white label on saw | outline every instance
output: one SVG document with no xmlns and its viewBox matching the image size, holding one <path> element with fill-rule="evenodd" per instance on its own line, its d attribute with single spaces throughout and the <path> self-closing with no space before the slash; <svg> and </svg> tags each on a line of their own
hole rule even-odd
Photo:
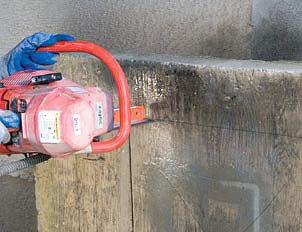
<svg viewBox="0 0 302 232">
<path fill-rule="evenodd" d="M 99 129 L 103 128 L 103 107 L 101 102 L 97 102 L 96 104 L 95 102 L 95 108 L 96 118 L 95 116 L 96 120 L 96 128 Z"/>
<path fill-rule="evenodd" d="M 74 114 L 73 117 L 73 123 L 74 131 L 74 135 L 77 136 L 81 135 L 81 130 L 80 119 L 80 115 L 78 114 Z"/>
<path fill-rule="evenodd" d="M 60 111 L 40 111 L 38 115 L 38 123 L 41 143 L 60 143 L 60 128 L 59 123 L 60 115 Z"/>
</svg>

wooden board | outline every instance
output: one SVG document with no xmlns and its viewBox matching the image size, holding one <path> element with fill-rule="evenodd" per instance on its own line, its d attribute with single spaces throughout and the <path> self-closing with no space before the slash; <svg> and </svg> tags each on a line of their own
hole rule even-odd
<svg viewBox="0 0 302 232">
<path fill-rule="evenodd" d="M 224 60 L 207 58 L 193 59 L 162 56 L 140 56 L 125 54 L 117 57 L 122 65 L 131 86 L 132 103 L 145 106 L 148 117 L 153 118 L 155 122 L 133 128 L 127 144 L 120 150 L 113 153 L 98 155 L 105 157 L 105 161 L 90 161 L 81 156 L 73 157 L 63 160 L 52 160 L 36 169 L 36 188 L 40 231 L 201 231 L 250 232 L 301 231 L 300 222 L 302 209 L 301 192 L 302 107 L 301 91 L 302 87 L 302 68 L 298 64 Z M 66 76 L 72 77 L 83 84 L 95 84 L 114 91 L 113 83 L 108 74 L 95 60 L 82 57 L 65 57 L 58 67 Z M 103 75 L 104 79 L 96 83 L 97 78 Z"/>
<path fill-rule="evenodd" d="M 270 67 L 260 68 L 253 64 L 247 67 L 248 62 L 232 61 L 223 65 L 185 65 L 169 63 L 159 64 L 146 60 L 140 61 L 133 60 L 124 64 L 124 68 L 132 83 L 132 95 L 137 104 L 145 104 L 149 110 L 149 116 L 157 122 L 132 129 L 130 142 L 131 149 L 134 213 L 134 231 L 261 231 L 300 231 L 300 222 L 302 205 L 299 179 L 301 172 L 299 167 L 302 141 L 301 94 L 302 83 L 301 72 L 284 72 L 274 69 L 277 65 Z"/>
<path fill-rule="evenodd" d="M 129 161 L 128 142 L 122 148 L 114 152 L 104 154 L 71 156 L 65 159 L 53 159 L 44 164 L 40 165 L 35 169 L 37 206 L 39 214 L 38 219 L 39 231 L 68 231 L 72 232 L 77 231 L 132 231 L 132 220 Z M 66 55 L 57 66 L 56 70 L 61 71 L 66 77 L 84 85 L 100 86 L 112 91 L 112 80 L 107 78 L 108 82 L 101 80 L 99 74 L 100 70 L 99 63 L 85 58 L 73 57 L 69 58 Z M 109 139 L 113 135 L 106 135 L 105 139 Z"/>
</svg>

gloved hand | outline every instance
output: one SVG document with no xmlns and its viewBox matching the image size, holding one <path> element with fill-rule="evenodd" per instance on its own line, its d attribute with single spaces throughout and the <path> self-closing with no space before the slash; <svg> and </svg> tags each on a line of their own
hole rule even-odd
<svg viewBox="0 0 302 232">
<path fill-rule="evenodd" d="M 9 110 L 0 110 L 0 122 L 1 122 L 8 128 L 18 128 L 20 125 L 20 119 L 19 115 Z"/>
<path fill-rule="evenodd" d="M 0 122 L 0 144 L 5 144 L 9 142 L 11 137 L 9 132 L 8 130 L 2 122 Z"/>
<path fill-rule="evenodd" d="M 7 110 L 0 110 L 0 143 L 5 144 L 9 142 L 11 136 L 7 128 L 18 128 L 20 125 L 20 119 L 19 115 L 11 111 Z"/>
<path fill-rule="evenodd" d="M 63 34 L 59 34 L 55 35 L 47 34 L 40 32 L 32 35 L 26 38 L 22 41 L 12 50 L 8 54 L 1 58 L 0 63 L 0 74 L 2 78 L 4 78 L 17 72 L 25 70 L 38 70 L 42 69 L 39 65 L 51 65 L 56 62 L 56 58 L 58 54 L 46 52 L 35 52 L 38 47 L 45 46 L 50 46 L 54 44 L 59 41 L 71 41 L 75 39 L 72 36 Z"/>
</svg>

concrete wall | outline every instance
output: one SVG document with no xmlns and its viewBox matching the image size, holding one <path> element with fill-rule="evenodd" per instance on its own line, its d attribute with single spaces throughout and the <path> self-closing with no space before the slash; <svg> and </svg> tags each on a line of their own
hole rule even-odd
<svg viewBox="0 0 302 232">
<path fill-rule="evenodd" d="M 163 1 L 159 0 L 141 1 L 130 0 L 126 1 L 101 1 L 61 0 L 55 2 L 48 0 L 42 1 L 28 0 L 24 1 L 18 0 L 11 0 L 2 5 L 0 11 L 1 19 L 0 32 L 0 54 L 4 53 L 11 48 L 24 37 L 38 31 L 43 31 L 51 33 L 69 33 L 82 40 L 86 40 L 101 44 L 106 48 L 119 51 L 132 50 L 137 50 L 145 52 L 190 55 L 204 55 L 245 59 L 251 58 L 269 60 L 288 59 L 292 60 L 301 59 L 302 55 L 301 35 L 302 31 L 302 3 L 298 0 L 230 0 L 223 1 L 215 0 L 191 0 Z"/>
<path fill-rule="evenodd" d="M 302 60 L 302 13 L 301 15 L 302 8 L 302 1 L 298 0 L 254 0 L 253 18 L 252 18 L 254 30 L 253 29 L 254 36 L 252 50 L 252 58 L 256 59 L 273 60 Z"/>
<path fill-rule="evenodd" d="M 161 1 L 163 0 L 141 1 L 132 0 L 124 1 L 114 0 L 110 1 L 62 0 L 54 2 L 50 0 L 41 1 L 31 0 L 11 0 L 2 5 L 0 11 L 2 23 L 0 27 L 1 54 L 13 47 L 23 37 L 38 31 L 43 31 L 51 33 L 63 32 L 72 34 L 78 39 L 91 41 L 101 44 L 109 49 L 115 49 L 119 51 L 132 50 L 137 50 L 145 52 L 194 55 L 203 55 L 244 58 L 250 58 L 250 41 L 252 29 L 250 22 L 252 10 L 252 0 L 205 0 L 201 1 L 193 0 Z"/>
<path fill-rule="evenodd" d="M 114 1 L 60 0 L 55 2 L 48 0 L 42 1 L 28 0 L 24 1 L 18 0 L 11 0 L 2 5 L 0 11 L 1 18 L 0 33 L 0 54 L 4 53 L 26 36 L 38 31 L 43 31 L 51 33 L 69 33 L 82 40 L 86 40 L 101 44 L 106 48 L 119 51 L 132 50 L 137 50 L 145 52 L 193 55 L 205 55 L 246 59 L 251 58 L 255 59 L 274 60 L 285 59 L 296 60 L 302 58 L 301 36 L 302 32 L 302 2 L 298 0 L 228 0 L 224 1 L 214 0 L 191 0 L 163 1 L 159 0 L 145 1 L 130 0 L 126 1 L 112 0 Z"/>
</svg>

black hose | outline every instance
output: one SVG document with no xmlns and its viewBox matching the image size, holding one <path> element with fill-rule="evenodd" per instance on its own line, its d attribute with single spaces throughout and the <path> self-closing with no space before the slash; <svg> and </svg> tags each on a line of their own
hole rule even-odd
<svg viewBox="0 0 302 232">
<path fill-rule="evenodd" d="M 46 161 L 52 157 L 47 155 L 42 154 L 38 154 L 21 160 L 16 161 L 0 166 L 0 177 L 3 176 L 7 175 L 14 172 L 27 168 L 42 162 Z"/>
</svg>

